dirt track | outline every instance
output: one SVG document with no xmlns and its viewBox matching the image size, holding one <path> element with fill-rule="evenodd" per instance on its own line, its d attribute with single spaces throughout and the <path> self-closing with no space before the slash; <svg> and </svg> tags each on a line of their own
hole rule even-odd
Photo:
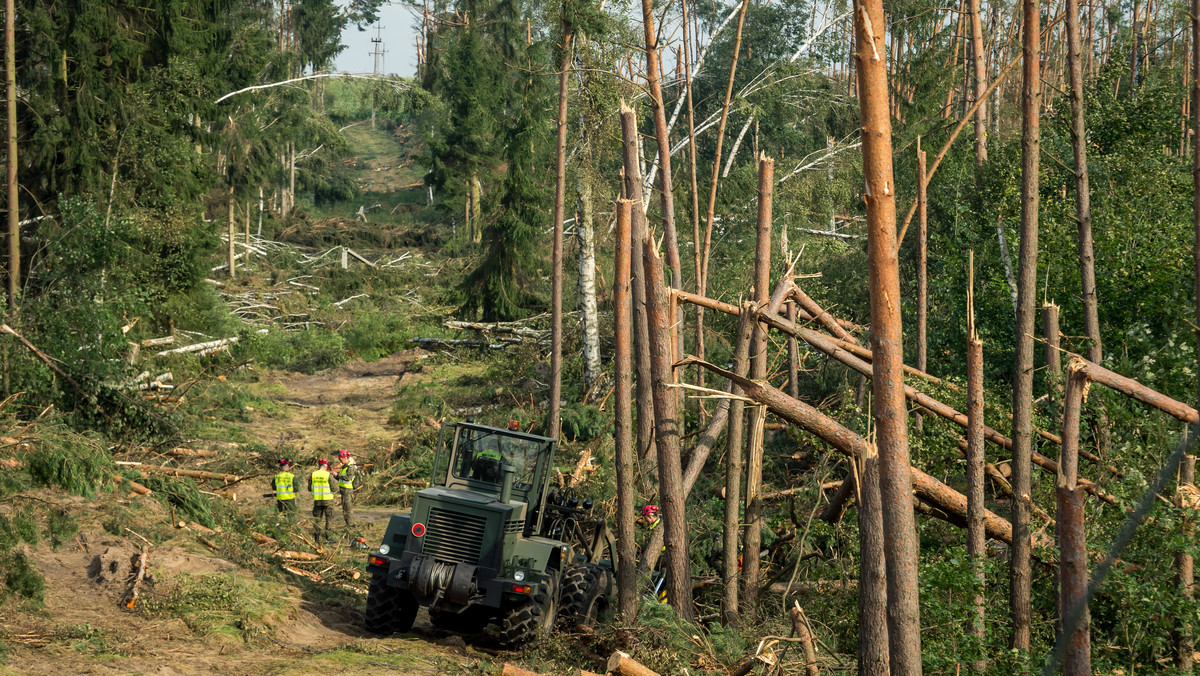
<svg viewBox="0 0 1200 676">
<path fill-rule="evenodd" d="M 0 663 L 0 673 L 56 675 L 62 673 L 229 674 L 360 673 L 373 667 L 400 674 L 453 673 L 489 660 L 488 656 L 433 628 L 422 611 L 413 637 L 380 639 L 361 631 L 361 597 L 348 601 L 324 597 L 299 578 L 293 584 L 258 580 L 274 610 L 238 635 L 203 630 L 167 613 L 129 611 L 122 606 L 142 543 L 132 535 L 117 537 L 95 526 L 112 504 L 53 495 L 46 497 L 91 519 L 93 526 L 54 551 L 45 545 L 26 552 L 46 581 L 43 609 L 0 617 L 0 636 L 10 651 Z M 419 357 L 419 352 L 400 353 L 375 363 L 353 362 L 319 374 L 271 373 L 263 381 L 277 393 L 273 398 L 287 406 L 288 416 L 263 416 L 242 426 L 249 435 L 273 446 L 281 441 L 314 449 L 334 444 L 354 451 L 389 442 L 388 411 L 399 381 Z M 147 595 L 162 594 L 181 572 L 190 576 L 223 575 L 234 582 L 254 580 L 254 574 L 202 547 L 193 533 L 181 532 L 178 538 L 150 549 L 150 573 L 145 584 Z M 363 534 L 377 541 L 392 510 L 366 507 L 356 510 Z M 170 524 L 171 517 L 156 500 L 139 503 L 157 514 L 153 519 Z M 250 510 L 258 504 L 252 498 L 244 504 Z M 352 564 L 359 554 L 349 554 L 344 559 Z"/>
</svg>

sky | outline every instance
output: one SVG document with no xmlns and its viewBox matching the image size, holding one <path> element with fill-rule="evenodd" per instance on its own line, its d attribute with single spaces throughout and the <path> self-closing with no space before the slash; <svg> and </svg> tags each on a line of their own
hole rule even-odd
<svg viewBox="0 0 1200 676">
<path fill-rule="evenodd" d="M 398 3 L 387 3 L 380 8 L 380 21 L 377 26 L 382 26 L 382 36 L 384 53 L 382 66 L 384 73 L 405 76 L 415 75 L 416 66 L 415 25 L 419 20 L 410 8 Z M 335 69 L 342 72 L 369 73 L 373 71 L 372 38 L 377 37 L 376 25 L 365 31 L 359 31 L 355 25 L 348 25 L 342 35 L 342 41 L 346 48 L 335 60 Z"/>
</svg>

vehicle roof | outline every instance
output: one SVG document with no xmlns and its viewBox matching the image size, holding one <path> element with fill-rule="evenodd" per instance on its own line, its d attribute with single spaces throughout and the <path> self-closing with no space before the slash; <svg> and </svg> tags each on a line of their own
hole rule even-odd
<svg viewBox="0 0 1200 676">
<path fill-rule="evenodd" d="M 555 439 L 519 431 L 510 430 L 505 428 L 500 428 L 483 425 L 475 423 L 459 422 L 453 424 L 458 427 L 475 429 L 512 437 L 522 438 L 538 442 L 549 442 L 556 443 Z"/>
</svg>

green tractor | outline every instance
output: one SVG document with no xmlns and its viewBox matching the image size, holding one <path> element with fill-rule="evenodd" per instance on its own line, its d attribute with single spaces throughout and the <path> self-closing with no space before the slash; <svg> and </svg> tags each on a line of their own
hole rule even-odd
<svg viewBox="0 0 1200 676">
<path fill-rule="evenodd" d="M 365 630 L 384 635 L 410 630 L 420 606 L 427 607 L 434 626 L 462 633 L 476 633 L 492 622 L 499 625 L 499 645 L 513 648 L 561 627 L 595 623 L 610 608 L 617 563 L 611 533 L 603 519 L 593 517 L 591 500 L 581 501 L 568 492 L 550 488 L 555 439 L 470 423 L 443 425 L 429 488 L 417 492 L 411 513 L 392 516 L 380 547 L 367 558 L 371 579 L 364 616 Z"/>
</svg>

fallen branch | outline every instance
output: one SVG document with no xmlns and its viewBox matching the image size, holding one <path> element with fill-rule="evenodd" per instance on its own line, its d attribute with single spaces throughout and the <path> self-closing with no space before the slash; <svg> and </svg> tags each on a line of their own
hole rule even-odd
<svg viewBox="0 0 1200 676">
<path fill-rule="evenodd" d="M 193 344 L 187 346 L 159 352 L 155 354 L 155 357 L 161 357 L 169 355 L 190 353 L 193 352 L 200 352 L 230 345 L 240 341 L 240 336 L 234 336 L 226 338 Z M 255 332 L 258 334 L 268 334 L 268 329 L 261 329 Z"/>
<path fill-rule="evenodd" d="M 124 607 L 131 609 L 134 608 L 139 595 L 139 588 L 145 576 L 147 565 L 148 549 L 148 545 L 143 545 L 138 560 L 138 570 L 136 576 L 132 582 L 129 594 L 129 598 Z"/>
</svg>

